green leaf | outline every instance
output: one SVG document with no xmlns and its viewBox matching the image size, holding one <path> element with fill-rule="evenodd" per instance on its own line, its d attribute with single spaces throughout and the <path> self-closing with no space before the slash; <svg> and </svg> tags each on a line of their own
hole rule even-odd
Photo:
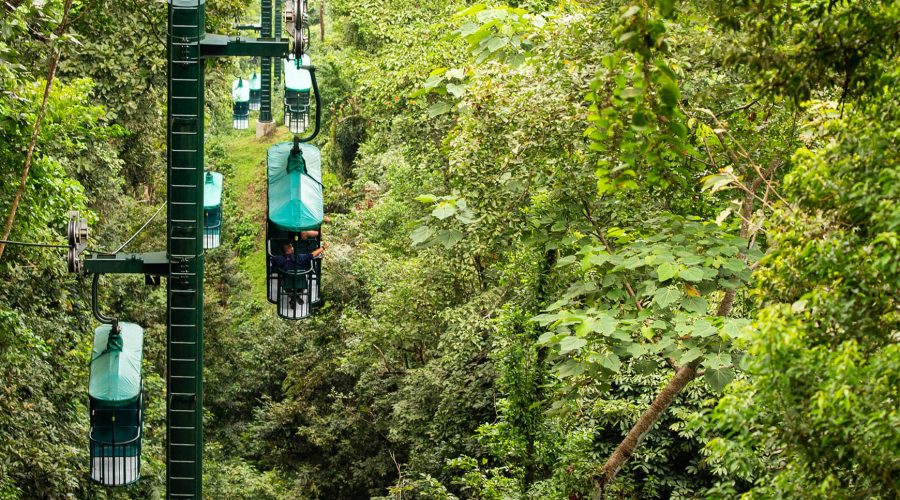
<svg viewBox="0 0 900 500">
<path fill-rule="evenodd" d="M 702 281 L 704 276 L 703 270 L 699 268 L 695 267 L 689 267 L 679 271 L 679 277 L 685 281 L 696 282 Z"/>
<path fill-rule="evenodd" d="M 678 364 L 684 365 L 689 363 L 697 359 L 702 355 L 702 351 L 698 348 L 693 348 L 682 354 L 678 360 Z"/>
<path fill-rule="evenodd" d="M 426 204 L 434 203 L 437 199 L 438 198 L 434 195 L 429 194 L 425 194 L 419 196 L 415 198 L 415 200 L 421 203 Z"/>
<path fill-rule="evenodd" d="M 611 336 L 614 332 L 616 328 L 618 323 L 616 319 L 608 315 L 600 315 L 596 320 L 594 324 L 594 331 L 602 335 L 607 336 Z"/>
<path fill-rule="evenodd" d="M 465 70 L 461 68 L 456 68 L 448 70 L 445 75 L 447 79 L 451 79 L 462 80 L 465 76 Z"/>
<path fill-rule="evenodd" d="M 504 37 L 491 37 L 487 43 L 487 47 L 491 53 L 495 52 L 504 47 L 508 44 L 510 38 Z"/>
<path fill-rule="evenodd" d="M 560 318 L 560 314 L 550 314 L 544 313 L 531 318 L 531 321 L 537 322 L 540 326 L 545 327 L 550 324 L 556 321 Z"/>
<path fill-rule="evenodd" d="M 556 371 L 559 378 L 566 378 L 579 375 L 583 373 L 587 370 L 587 366 L 573 359 L 568 359 L 565 361 L 555 366 L 553 371 Z"/>
<path fill-rule="evenodd" d="M 659 288 L 654 294 L 653 299 L 656 304 L 661 308 L 665 308 L 678 300 L 682 295 L 680 291 L 672 287 Z"/>
<path fill-rule="evenodd" d="M 658 366 L 658 362 L 654 359 L 647 358 L 643 358 L 635 362 L 633 367 L 636 373 L 643 375 L 646 375 L 652 373 L 657 370 Z"/>
<path fill-rule="evenodd" d="M 713 390 L 721 393 L 725 388 L 734 378 L 734 372 L 733 368 L 727 367 L 716 369 L 707 369 L 704 373 L 704 378 Z"/>
<path fill-rule="evenodd" d="M 746 319 L 732 318 L 726 318 L 722 329 L 722 333 L 729 338 L 734 339 L 742 339 L 747 337 L 747 327 L 750 323 L 750 321 Z"/>
<path fill-rule="evenodd" d="M 447 202 L 442 202 L 439 206 L 432 211 L 431 215 L 436 218 L 442 220 L 446 219 L 450 217 L 456 213 L 456 208 L 453 203 Z"/>
<path fill-rule="evenodd" d="M 464 235 L 460 231 L 454 230 L 442 230 L 438 232 L 435 241 L 442 244 L 447 249 L 451 248 L 463 239 Z"/>
<path fill-rule="evenodd" d="M 659 10 L 660 14 L 665 18 L 669 18 L 673 15 L 674 11 L 674 0 L 656 0 L 656 5 Z"/>
<path fill-rule="evenodd" d="M 717 334 L 718 332 L 717 328 L 710 322 L 706 320 L 698 320 L 692 325 L 690 330 L 691 336 L 698 338 L 703 338 L 711 336 Z"/>
<path fill-rule="evenodd" d="M 449 83 L 446 87 L 448 92 L 452 95 L 457 98 L 461 98 L 466 92 L 468 86 L 459 84 Z"/>
<path fill-rule="evenodd" d="M 556 264 L 556 267 L 563 267 L 575 263 L 577 259 L 577 255 L 570 255 L 559 259 Z"/>
<path fill-rule="evenodd" d="M 731 184 L 735 178 L 730 174 L 714 174 L 703 178 L 703 183 L 702 190 L 714 193 L 718 191 L 731 188 Z"/>
<path fill-rule="evenodd" d="M 632 87 L 628 87 L 620 93 L 623 98 L 631 98 L 639 96 L 643 94 L 643 89 Z"/>
<path fill-rule="evenodd" d="M 637 343 L 630 343 L 625 349 L 632 358 L 638 358 L 642 356 L 647 353 L 647 349 L 641 344 Z"/>
<path fill-rule="evenodd" d="M 424 85 L 426 89 L 432 89 L 444 81 L 444 76 L 438 75 L 431 75 L 426 81 Z"/>
<path fill-rule="evenodd" d="M 433 118 L 440 115 L 444 114 L 448 112 L 452 109 L 452 105 L 450 103 L 443 101 L 439 101 L 428 108 L 427 113 L 429 118 Z"/>
<path fill-rule="evenodd" d="M 590 360 L 597 363 L 615 373 L 618 373 L 622 364 L 620 358 L 614 353 L 610 351 L 591 355 Z"/>
<path fill-rule="evenodd" d="M 719 352 L 707 355 L 702 363 L 703 367 L 707 369 L 718 369 L 732 365 L 732 360 L 731 355 L 726 352 Z"/>
<path fill-rule="evenodd" d="M 632 5 L 623 13 L 622 18 L 626 20 L 631 18 L 635 16 L 639 11 L 640 13 L 640 7 L 636 5 Z"/>
<path fill-rule="evenodd" d="M 666 83 L 660 89 L 660 97 L 664 104 L 671 108 L 677 107 L 680 99 L 680 92 L 677 86 L 673 83 Z"/>
<path fill-rule="evenodd" d="M 659 281 L 663 282 L 668 280 L 672 278 L 676 275 L 677 271 L 677 266 L 673 263 L 667 262 L 663 262 L 657 269 L 657 274 Z"/>
<path fill-rule="evenodd" d="M 708 312 L 709 308 L 708 302 L 702 297 L 689 297 L 684 298 L 680 306 L 685 310 L 697 314 L 705 314 Z"/>
<path fill-rule="evenodd" d="M 632 121 L 631 126 L 634 130 L 639 131 L 643 131 L 648 129 L 650 125 L 653 116 L 649 113 L 644 111 L 637 111 L 632 117 Z"/>
<path fill-rule="evenodd" d="M 560 354 L 565 354 L 570 352 L 574 350 L 579 350 L 587 344 L 586 340 L 582 338 L 573 336 L 568 336 L 563 339 L 560 343 Z"/>
<path fill-rule="evenodd" d="M 435 231 L 427 226 L 420 226 L 414 230 L 410 236 L 412 240 L 414 245 L 423 243 L 432 237 Z"/>
</svg>

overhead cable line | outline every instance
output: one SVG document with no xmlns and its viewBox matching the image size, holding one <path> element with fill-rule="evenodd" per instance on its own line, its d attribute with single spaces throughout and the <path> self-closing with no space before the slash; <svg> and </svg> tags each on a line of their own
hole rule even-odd
<svg viewBox="0 0 900 500">
<path fill-rule="evenodd" d="M 0 244 L 1 243 L 5 245 L 24 246 L 33 247 L 52 248 L 63 249 L 67 249 L 70 247 L 68 245 L 64 245 L 44 243 L 24 242 L 8 240 L 0 240 Z"/>
<path fill-rule="evenodd" d="M 162 210 L 166 206 L 166 202 L 163 202 L 156 211 L 134 234 L 113 252 L 109 253 L 96 251 L 92 251 L 93 253 L 98 254 L 114 255 L 120 252 L 138 236 L 151 223 Z"/>
<path fill-rule="evenodd" d="M 115 255 L 121 251 L 148 227 L 166 205 L 164 201 L 150 218 L 127 240 L 114 251 L 110 252 L 88 248 L 84 251 L 98 255 Z M 48 243 L 25 242 L 9 240 L 4 240 L 0 239 L 1 244 L 8 245 L 45 248 L 64 249 L 69 249 L 70 245 L 64 245 Z"/>
</svg>

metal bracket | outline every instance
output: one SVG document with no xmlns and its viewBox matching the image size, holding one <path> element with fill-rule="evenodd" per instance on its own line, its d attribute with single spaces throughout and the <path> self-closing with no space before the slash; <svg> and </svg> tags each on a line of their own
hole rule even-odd
<svg viewBox="0 0 900 500">
<path fill-rule="evenodd" d="M 84 269 L 85 273 L 102 274 L 141 274 L 155 276 L 167 276 L 169 272 L 169 260 L 165 252 L 154 252 L 150 253 L 122 253 L 114 255 L 95 255 L 84 260 Z"/>
<path fill-rule="evenodd" d="M 238 36 L 229 36 L 213 34 L 207 34 L 200 42 L 201 57 L 206 59 L 216 57 L 239 56 L 262 57 L 282 57 L 289 53 L 289 42 L 285 40 L 255 38 L 246 38 Z"/>
</svg>

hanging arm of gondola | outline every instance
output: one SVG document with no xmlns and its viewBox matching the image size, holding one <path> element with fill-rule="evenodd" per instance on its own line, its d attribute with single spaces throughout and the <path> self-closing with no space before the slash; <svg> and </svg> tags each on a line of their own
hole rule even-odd
<svg viewBox="0 0 900 500">
<path fill-rule="evenodd" d="M 112 331 L 118 334 L 120 330 L 117 317 L 107 317 L 100 312 L 98 294 L 99 296 L 99 284 L 100 274 L 94 274 L 92 282 L 92 312 L 97 321 L 103 324 L 108 324 L 112 326 Z"/>
</svg>

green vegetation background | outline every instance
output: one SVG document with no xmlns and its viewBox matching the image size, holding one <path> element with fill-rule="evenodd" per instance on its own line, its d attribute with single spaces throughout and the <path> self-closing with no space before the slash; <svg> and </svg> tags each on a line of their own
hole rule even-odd
<svg viewBox="0 0 900 500">
<path fill-rule="evenodd" d="M 324 285 L 328 305 L 308 322 L 279 321 L 264 299 L 264 152 L 270 143 L 230 128 L 229 81 L 252 71 L 251 61 L 214 61 L 208 65 L 206 164 L 226 175 L 224 246 L 206 254 L 206 498 L 589 498 L 602 486 L 614 498 L 897 498 L 900 473 L 898 253 L 900 108 L 897 97 L 900 8 L 896 2 L 641 0 L 598 2 L 528 0 L 488 6 L 460 0 L 326 0 L 327 40 L 312 47 L 325 99 L 326 210 L 330 215 Z M 80 209 L 90 217 L 94 247 L 109 249 L 125 239 L 165 200 L 165 3 L 130 0 L 75 1 L 71 23 L 62 37 L 53 37 L 65 3 L 10 0 L 0 10 L 0 214 L 8 215 L 44 87 L 50 47 L 62 53 L 24 197 L 9 239 L 54 242 L 64 234 L 67 210 Z M 87 279 L 67 274 L 58 252 L 7 246 L 0 263 L 0 498 L 161 498 L 164 494 L 164 290 L 144 286 L 141 278 L 105 277 L 102 307 L 146 328 L 143 480 L 125 489 L 104 490 L 88 483 L 86 383 L 92 325 Z M 659 393 L 675 396 L 613 481 L 604 483 L 607 459 Z M 209 1 L 208 32 L 228 33 L 235 15 L 250 20 L 259 7 L 241 0 Z M 128 248 L 136 252 L 164 248 L 164 227 L 155 223 Z M 281 126 L 272 142 L 291 137 Z M 690 375 L 676 388 L 675 372 Z"/>
</svg>

